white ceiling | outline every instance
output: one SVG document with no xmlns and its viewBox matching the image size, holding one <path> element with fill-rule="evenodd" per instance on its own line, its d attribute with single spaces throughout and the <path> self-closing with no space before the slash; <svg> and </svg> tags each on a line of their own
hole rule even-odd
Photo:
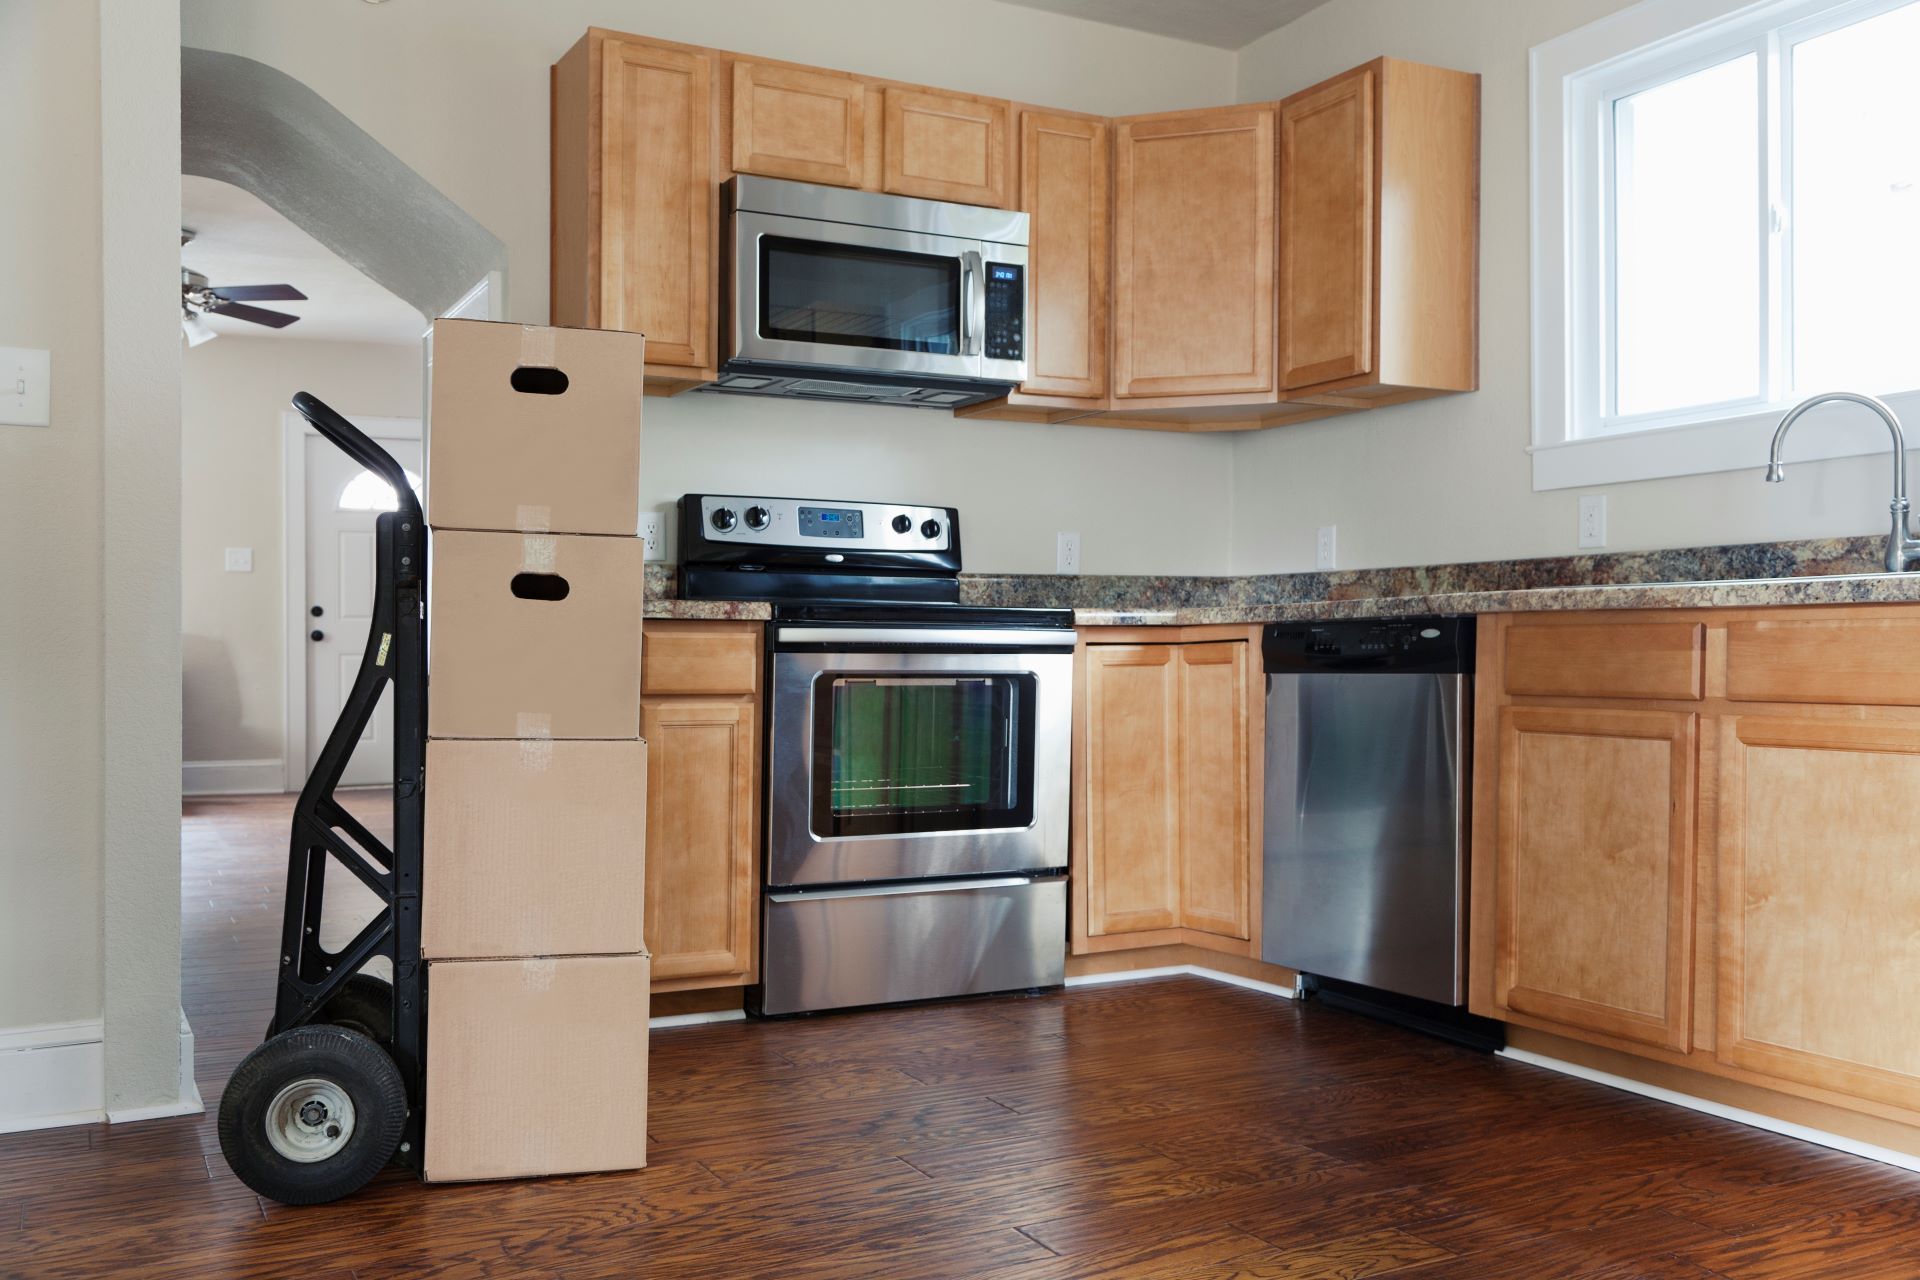
<svg viewBox="0 0 1920 1280">
<path fill-rule="evenodd" d="M 194 232 L 196 238 L 181 249 L 181 264 L 206 276 L 212 286 L 287 283 L 307 294 L 308 301 L 253 304 L 299 316 L 299 321 L 279 330 L 214 314 L 204 318 L 217 333 L 281 339 L 419 344 L 426 324 L 418 311 L 351 266 L 249 192 L 218 180 L 182 175 L 181 226 Z"/>
<path fill-rule="evenodd" d="M 1015 5 L 1235 50 L 1315 9 L 1330 0 L 1006 0 Z"/>
</svg>

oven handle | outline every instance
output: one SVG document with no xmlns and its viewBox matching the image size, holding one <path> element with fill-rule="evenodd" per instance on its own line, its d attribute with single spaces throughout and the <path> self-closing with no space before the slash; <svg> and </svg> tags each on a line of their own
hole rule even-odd
<svg viewBox="0 0 1920 1280">
<path fill-rule="evenodd" d="M 977 277 L 984 272 L 984 255 L 978 250 L 964 250 L 962 254 L 962 284 L 961 317 L 962 355 L 977 356 L 982 352 L 984 331 L 984 293 L 977 284 Z"/>
<path fill-rule="evenodd" d="M 1054 648 L 1071 649 L 1075 643 L 1075 634 L 1072 630 L 921 628 L 780 626 L 776 632 L 776 644 L 829 644 L 844 648 L 866 645 L 890 645 L 923 648 L 945 647 Z"/>
<path fill-rule="evenodd" d="M 808 892 L 774 892 L 767 895 L 769 902 L 778 903 L 862 897 L 899 896 L 1027 886 L 1038 883 L 1041 878 L 1032 876 L 1007 876 L 981 879 L 936 881 L 916 883 L 898 883 Z"/>
</svg>

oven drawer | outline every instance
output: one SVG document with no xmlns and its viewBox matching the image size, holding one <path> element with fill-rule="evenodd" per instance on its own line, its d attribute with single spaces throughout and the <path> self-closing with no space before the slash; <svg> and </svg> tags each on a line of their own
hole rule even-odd
<svg viewBox="0 0 1920 1280">
<path fill-rule="evenodd" d="M 1066 876 L 1011 876 L 766 895 L 759 1013 L 770 1015 L 1054 986 L 1064 982 L 1066 919 Z"/>
</svg>

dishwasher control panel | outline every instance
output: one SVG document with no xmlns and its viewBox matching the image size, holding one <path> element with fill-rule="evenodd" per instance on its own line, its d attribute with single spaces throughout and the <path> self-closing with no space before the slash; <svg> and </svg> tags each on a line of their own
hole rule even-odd
<svg viewBox="0 0 1920 1280">
<path fill-rule="evenodd" d="M 1473 669 L 1474 618 L 1453 616 L 1273 624 L 1263 634 L 1263 660 L 1266 672 L 1339 670 L 1471 673 Z"/>
</svg>

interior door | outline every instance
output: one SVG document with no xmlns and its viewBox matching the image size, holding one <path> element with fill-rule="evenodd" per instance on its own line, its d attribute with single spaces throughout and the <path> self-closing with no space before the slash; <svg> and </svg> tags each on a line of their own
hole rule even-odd
<svg viewBox="0 0 1920 1280">
<path fill-rule="evenodd" d="M 311 433 L 302 436 L 305 450 L 305 577 L 297 615 L 288 622 L 306 632 L 306 767 L 310 771 L 341 710 L 365 650 L 374 596 L 376 516 L 395 505 L 391 487 L 324 439 Z M 378 785 L 390 782 L 392 770 L 392 691 L 389 685 L 348 764 L 340 785 Z M 422 450 L 418 439 L 391 438 L 378 441 L 406 469 L 417 493 Z"/>
</svg>

